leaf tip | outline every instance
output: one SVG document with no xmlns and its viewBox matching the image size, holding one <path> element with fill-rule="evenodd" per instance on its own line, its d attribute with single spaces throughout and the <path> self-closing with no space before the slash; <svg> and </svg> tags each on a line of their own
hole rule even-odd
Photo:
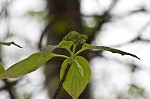
<svg viewBox="0 0 150 99">
<path fill-rule="evenodd" d="M 142 60 L 140 58 L 136 56 L 137 59 Z"/>
<path fill-rule="evenodd" d="M 137 58 L 139 60 L 141 60 L 139 57 L 133 54 L 130 54 L 130 56 Z"/>
<path fill-rule="evenodd" d="M 14 42 L 11 42 L 12 44 L 20 48 L 24 48 L 23 47 L 19 45 Z"/>
</svg>

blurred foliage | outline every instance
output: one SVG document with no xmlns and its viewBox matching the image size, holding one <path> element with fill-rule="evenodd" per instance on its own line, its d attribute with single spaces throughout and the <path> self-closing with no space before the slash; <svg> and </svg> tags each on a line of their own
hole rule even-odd
<svg viewBox="0 0 150 99">
<path fill-rule="evenodd" d="M 117 97 L 116 99 L 149 99 L 145 93 L 144 89 L 139 87 L 140 86 L 138 86 L 134 84 L 130 84 L 129 87 L 129 88 L 126 93 L 125 91 L 119 94 L 118 92 Z"/>
<path fill-rule="evenodd" d="M 31 99 L 32 95 L 32 94 L 25 93 L 23 96 L 24 96 L 24 99 Z"/>
<path fill-rule="evenodd" d="M 50 23 L 48 22 L 53 22 L 49 24 L 51 25 L 46 26 L 48 27 L 48 31 L 45 32 L 45 34 L 51 33 L 51 38 L 49 37 L 53 42 L 57 42 L 69 31 L 73 29 L 81 31 L 83 31 L 84 34 L 88 35 L 89 38 L 87 42 L 90 43 L 97 37 L 98 32 L 102 30 L 101 29 L 107 22 L 111 22 L 113 17 L 117 18 L 116 17 L 118 17 L 112 14 L 111 13 L 113 8 L 112 5 L 116 6 L 115 4 L 115 2 L 120 2 L 120 0 L 112 0 L 112 4 L 110 4 L 110 8 L 106 9 L 105 9 L 104 13 L 91 15 L 83 15 L 85 14 L 76 15 L 76 19 L 74 18 L 70 19 L 68 16 L 71 17 L 75 15 L 71 13 L 67 14 L 67 16 L 67 17 L 62 15 L 60 14 L 64 13 L 63 10 L 65 9 L 65 15 L 67 13 L 66 9 L 69 8 L 69 11 L 73 7 L 75 3 L 71 4 L 69 3 L 73 2 L 70 0 L 69 2 L 63 1 L 62 2 L 63 3 L 57 3 L 62 1 L 56 0 L 47 0 L 47 2 L 51 2 L 52 6 L 51 7 L 57 6 L 56 7 L 56 9 L 52 8 L 53 12 L 56 12 L 54 13 L 50 13 L 50 11 L 47 11 L 50 9 L 48 4 L 48 8 L 41 11 L 35 11 L 31 10 L 24 16 L 28 16 L 32 18 L 32 19 L 37 18 L 41 21 L 44 22 L 45 22 L 46 25 Z M 116 96 L 118 97 L 115 99 L 150 99 L 144 94 L 147 94 L 145 90 L 145 89 L 142 88 L 135 84 L 131 84 L 130 86 L 129 84 L 129 89 L 130 90 L 119 93 L 119 91 Z M 14 33 L 10 33 L 12 32 L 10 28 L 9 30 L 9 21 L 11 21 L 11 17 L 12 17 L 9 13 L 8 8 L 10 4 L 16 1 L 10 0 L 7 3 L 6 1 L 3 10 L 2 8 L 2 13 L 0 10 L 0 18 L 5 20 L 8 26 L 7 29 L 8 27 L 7 35 L 3 38 L 6 40 L 9 38 L 15 37 L 17 35 Z M 138 7 L 138 10 L 134 10 L 126 14 L 127 13 L 123 14 L 125 15 L 125 17 L 135 14 L 136 14 L 140 12 L 145 13 L 149 13 L 149 12 L 145 6 L 142 6 L 140 10 Z M 138 37 L 128 42 L 127 43 L 127 44 L 131 43 L 135 41 L 144 41 L 149 42 L 149 40 L 141 38 L 140 36 L 136 36 Z M 136 73 L 138 69 L 140 69 L 138 65 L 133 64 L 132 66 L 131 64 L 131 71 L 132 73 Z M 80 23 L 76 20 L 77 18 L 78 19 L 80 18 L 83 20 L 80 20 L 83 26 L 83 27 L 73 23 Z M 99 52 L 95 54 L 94 53 L 94 57 L 99 56 L 100 53 Z M 13 42 L 8 42 L 4 44 L 7 45 L 11 45 L 12 43 Z M 11 86 L 11 83 L 6 81 L 3 82 Z M 124 16 L 122 17 L 122 15 L 118 15 L 120 16 L 118 19 L 120 19 L 124 18 Z M 31 42 L 27 41 L 29 42 L 25 42 L 27 45 L 31 44 Z M 30 94 L 29 96 L 27 95 L 25 99 L 27 98 L 28 99 L 30 98 Z M 7 90 L 13 93 L 14 90 L 10 89 L 12 90 Z M 51 72 L 55 71 L 53 70 L 52 69 L 47 72 Z M 53 81 L 51 82 L 55 84 L 53 85 L 56 85 L 55 81 Z M 46 77 L 49 77 L 49 74 L 46 74 Z M 83 28 L 81 29 L 76 28 L 77 27 Z M 49 82 L 48 81 L 48 86 L 50 86 Z M 21 38 L 24 41 L 25 38 Z M 84 54 L 88 56 L 88 54 L 86 53 Z M 47 89 L 50 90 L 55 91 L 52 89 Z M 18 28 L 19 31 L 22 29 Z M 66 5 L 71 5 L 71 7 L 69 6 Z M 73 25 L 75 28 L 72 28 Z M 58 39 L 53 39 L 53 38 L 57 38 Z M 125 44 L 121 44 L 121 46 L 123 45 Z M 119 5 L 119 3 L 116 3 L 117 4 Z M 18 35 L 17 37 L 20 38 Z M 60 13 L 61 11 L 62 11 L 62 13 Z M 23 23 L 24 22 L 20 23 L 23 24 Z M 89 57 L 91 55 L 90 53 Z M 53 72 L 52 74 L 54 76 Z M 53 66 L 52 64 L 51 67 Z"/>
</svg>

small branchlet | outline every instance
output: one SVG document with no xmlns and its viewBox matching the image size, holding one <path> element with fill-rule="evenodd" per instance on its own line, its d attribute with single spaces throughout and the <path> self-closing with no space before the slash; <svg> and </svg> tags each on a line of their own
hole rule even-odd
<svg viewBox="0 0 150 99">
<path fill-rule="evenodd" d="M 77 43 L 81 44 L 85 43 L 88 38 L 87 35 L 84 35 L 79 33 L 75 31 L 72 31 L 67 34 L 69 35 L 67 35 L 62 39 L 68 41 L 74 41 L 72 42 Z"/>
</svg>

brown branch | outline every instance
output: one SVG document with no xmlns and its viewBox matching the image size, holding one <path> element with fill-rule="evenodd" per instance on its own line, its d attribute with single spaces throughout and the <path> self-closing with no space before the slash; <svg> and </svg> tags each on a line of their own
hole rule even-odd
<svg viewBox="0 0 150 99">
<path fill-rule="evenodd" d="M 7 8 L 9 5 L 13 0 L 8 0 L 10 1 L 6 0 L 8 1 L 1 1 L 2 4 L 0 5 L 3 5 L 1 10 L 0 13 L 0 18 L 3 14 L 4 12 L 4 16 L 5 14 L 7 17 L 8 12 L 7 14 Z"/>
<path fill-rule="evenodd" d="M 65 70 L 64 74 L 60 82 L 59 83 L 59 84 L 55 93 L 52 99 L 56 99 L 58 95 L 59 94 L 63 84 L 65 80 L 69 70 L 71 66 L 71 64 L 68 64 L 68 65 Z"/>
<path fill-rule="evenodd" d="M 94 17 L 98 19 L 99 21 L 98 23 L 97 21 L 97 26 L 94 28 L 92 32 L 89 33 L 92 34 L 87 41 L 87 43 L 91 43 L 91 42 L 93 39 L 93 37 L 94 39 L 97 34 L 97 31 L 101 31 L 103 25 L 111 21 L 111 20 L 113 16 L 112 14 L 111 16 L 111 12 L 113 8 L 117 5 L 118 1 L 119 0 L 113 0 L 110 5 L 108 9 L 105 11 L 104 11 L 102 15 L 83 15 L 81 16 L 88 17 Z"/>
<path fill-rule="evenodd" d="M 51 26 L 55 23 L 57 18 L 52 18 L 52 22 L 51 20 L 49 23 L 45 28 L 40 37 L 39 43 L 38 44 L 38 48 L 41 49 L 42 45 L 42 41 L 45 35 L 46 34 L 47 34 Z"/>
<path fill-rule="evenodd" d="M 2 15 L 5 9 L 5 8 L 4 6 L 0 12 L 0 17 Z"/>
<path fill-rule="evenodd" d="M 119 0 L 113 0 L 110 5 L 108 11 L 110 12 L 117 4 Z"/>
<path fill-rule="evenodd" d="M 0 91 L 4 90 L 8 91 L 9 95 L 10 95 L 10 99 L 17 99 L 15 97 L 15 93 L 14 95 L 15 91 L 14 92 L 13 88 L 19 80 L 19 79 L 12 82 L 5 79 L 3 80 L 5 83 L 5 84 L 1 89 L 0 87 Z"/>
<path fill-rule="evenodd" d="M 108 46 L 119 47 L 124 46 L 128 44 L 133 43 L 140 41 L 143 42 L 150 43 L 150 39 L 148 39 L 142 38 L 142 34 L 144 30 L 145 30 L 149 27 L 150 23 L 150 19 L 146 24 L 143 25 L 145 26 L 143 26 L 139 29 L 137 34 L 138 34 L 135 38 L 131 39 L 131 40 L 124 43 L 119 44 L 115 45 L 110 45 Z"/>
<path fill-rule="evenodd" d="M 141 13 L 149 13 L 149 11 L 147 11 L 147 9 L 143 7 L 141 7 L 141 8 L 133 10 L 129 12 L 123 14 L 119 14 L 119 16 L 114 16 L 114 18 L 121 19 L 125 18 L 134 14 Z"/>
<path fill-rule="evenodd" d="M 38 48 L 41 49 L 42 45 L 42 41 L 44 37 L 44 36 L 47 32 L 49 27 L 49 25 L 47 25 L 43 33 L 41 34 L 38 45 Z"/>
<path fill-rule="evenodd" d="M 7 5 L 5 1 L 3 4 L 0 5 L 4 5 L 3 6 L 0 12 L 0 15 L 1 17 L 6 8 L 6 4 Z"/>
</svg>

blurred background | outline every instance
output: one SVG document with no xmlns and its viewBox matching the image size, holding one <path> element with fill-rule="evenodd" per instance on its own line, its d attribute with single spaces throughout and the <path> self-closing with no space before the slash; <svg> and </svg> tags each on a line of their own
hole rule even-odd
<svg viewBox="0 0 150 99">
<path fill-rule="evenodd" d="M 122 56 L 118 54 L 113 54 L 109 52 L 93 52 L 87 51 L 81 54 L 89 61 L 92 71 L 92 76 L 91 80 L 89 84 L 79 98 L 80 99 L 150 99 L 150 65 L 149 61 L 150 57 L 150 0 L 0 0 L 0 41 L 12 41 L 24 47 L 21 49 L 15 46 L 0 46 L 0 57 L 2 62 L 6 69 L 15 63 L 27 57 L 32 53 L 40 51 L 44 45 L 49 44 L 57 44 L 68 32 L 73 31 L 77 31 L 84 34 L 88 35 L 89 38 L 87 42 L 94 45 L 99 45 L 108 46 L 132 53 L 136 55 L 142 59 L 138 60 L 129 56 Z M 57 58 L 57 61 L 53 60 L 49 62 L 39 69 L 38 70 L 18 79 L 8 79 L 0 81 L 0 99 L 51 99 L 58 85 L 59 81 L 59 73 L 62 61 L 64 60 Z M 58 99 L 71 99 L 71 97 L 62 89 L 59 95 Z M 57 53 L 65 53 L 58 49 Z"/>
</svg>

